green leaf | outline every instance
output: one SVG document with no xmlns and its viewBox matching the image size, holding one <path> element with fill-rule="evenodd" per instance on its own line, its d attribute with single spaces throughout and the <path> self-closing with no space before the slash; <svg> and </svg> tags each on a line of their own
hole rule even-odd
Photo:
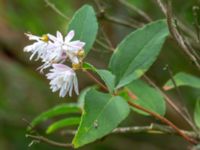
<svg viewBox="0 0 200 150">
<path fill-rule="evenodd" d="M 165 101 L 163 97 L 160 92 L 146 84 L 144 81 L 140 80 L 136 80 L 127 86 L 127 88 L 137 97 L 131 101 L 147 109 L 157 113 L 161 115 L 164 115 L 166 110 L 166 106 Z M 141 111 L 133 108 L 133 110 L 139 113 L 144 115 L 148 115 L 148 114 Z"/>
<path fill-rule="evenodd" d="M 50 109 L 45 112 L 44 112 L 37 117 L 31 122 L 31 126 L 33 127 L 38 124 L 45 121 L 50 118 L 56 116 L 69 113 L 76 113 L 80 112 L 80 109 L 77 104 L 63 104 L 59 105 Z M 32 128 L 28 128 L 29 131 Z"/>
<path fill-rule="evenodd" d="M 200 128 L 200 100 L 197 100 L 195 107 L 194 114 L 194 120 L 197 126 Z"/>
<path fill-rule="evenodd" d="M 200 78 L 194 76 L 186 73 L 180 72 L 181 73 L 177 73 L 173 78 L 173 79 L 175 82 L 177 86 L 188 86 L 196 88 L 200 88 Z M 169 90 L 175 87 L 171 79 L 167 81 L 163 88 L 166 90 Z"/>
<path fill-rule="evenodd" d="M 80 117 L 70 117 L 72 118 L 68 118 L 60 120 L 56 122 L 55 122 L 48 127 L 46 131 L 47 134 L 49 134 L 56 131 L 57 130 L 61 128 L 73 125 L 78 125 L 80 121 Z"/>
<path fill-rule="evenodd" d="M 167 36 L 168 36 L 169 33 L 167 25 L 165 21 L 164 20 L 160 20 L 155 22 L 154 22 L 147 25 L 135 31 L 127 36 L 118 46 L 116 50 L 113 54 L 110 61 L 109 66 L 112 72 L 116 77 L 117 88 L 124 87 L 122 86 L 126 85 L 136 79 L 137 79 L 145 73 L 154 62 L 158 56 Z"/>
<path fill-rule="evenodd" d="M 74 40 L 80 40 L 86 43 L 84 49 L 86 53 L 87 54 L 92 47 L 93 44 L 96 38 L 97 33 L 98 29 L 98 25 L 95 12 L 93 8 L 92 7 L 88 5 L 84 5 L 78 10 L 77 10 L 69 24 L 68 29 L 68 33 L 70 30 L 74 30 L 75 31 L 75 35 Z"/>
<path fill-rule="evenodd" d="M 129 112 L 129 107 L 126 101 L 120 97 L 118 96 L 115 97 L 108 94 L 106 94 L 93 90 L 92 90 L 87 93 L 85 101 L 85 105 L 84 110 L 78 130 L 73 140 L 73 145 L 74 143 L 75 148 L 77 148 L 101 138 L 108 134 L 115 128 L 128 116 Z"/>
<path fill-rule="evenodd" d="M 115 88 L 115 75 L 114 75 L 108 70 L 101 69 L 97 69 L 92 65 L 88 63 L 84 63 L 83 66 L 83 68 L 87 70 L 91 70 L 99 75 L 101 78 L 105 83 L 110 93 L 114 93 L 113 92 Z"/>
<path fill-rule="evenodd" d="M 88 91 L 92 90 L 90 89 L 94 89 L 97 87 L 95 86 L 90 86 L 92 87 L 88 87 L 82 90 L 78 98 L 78 106 L 83 110 L 84 109 L 85 97 Z"/>
<path fill-rule="evenodd" d="M 82 66 L 82 68 L 86 70 L 90 70 L 95 72 L 96 70 L 96 69 L 92 64 L 85 62 L 84 62 Z"/>
<path fill-rule="evenodd" d="M 96 71 L 97 73 L 105 83 L 110 93 L 113 93 L 115 86 L 115 77 L 110 71 L 101 69 L 97 69 Z"/>
</svg>

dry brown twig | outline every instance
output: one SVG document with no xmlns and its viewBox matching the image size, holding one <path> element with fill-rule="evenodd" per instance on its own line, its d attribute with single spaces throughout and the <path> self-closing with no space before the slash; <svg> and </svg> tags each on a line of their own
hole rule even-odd
<svg viewBox="0 0 200 150">
<path fill-rule="evenodd" d="M 165 68 L 167 71 L 172 82 L 174 86 L 178 96 L 182 103 L 182 107 L 181 107 L 184 114 L 185 112 L 185 115 L 183 115 L 185 119 L 185 121 L 186 119 L 188 123 L 193 129 L 193 130 L 197 131 L 197 128 L 195 124 L 192 119 L 192 117 L 191 117 L 189 112 L 186 106 L 184 99 L 178 86 L 177 85 L 177 84 L 174 78 L 174 75 L 170 67 L 170 66 L 167 65 Z"/>
<path fill-rule="evenodd" d="M 61 147 L 66 148 L 73 147 L 73 145 L 71 144 L 67 144 L 54 141 L 47 138 L 43 136 L 38 135 L 40 136 L 34 135 L 26 134 L 26 137 L 29 138 L 34 139 L 32 140 L 37 140 L 37 144 L 39 142 L 43 142 L 56 147 Z"/>
<path fill-rule="evenodd" d="M 170 32 L 172 37 L 182 49 L 185 53 L 190 59 L 191 60 L 192 60 L 198 69 L 199 71 L 200 69 L 200 65 L 196 57 L 192 54 L 187 45 L 186 42 L 185 42 L 183 37 L 178 31 L 174 24 L 174 18 L 172 14 L 172 9 L 170 1 L 167 2 L 169 3 L 165 6 L 161 0 L 156 0 L 156 1 L 158 5 L 161 9 L 162 11 L 166 16 L 169 29 Z"/>
<path fill-rule="evenodd" d="M 138 126 L 122 127 L 116 128 L 110 133 L 113 134 L 119 134 L 136 133 L 141 133 L 158 134 L 163 134 L 178 135 L 176 131 L 172 128 L 169 126 L 158 124 L 152 123 L 148 126 Z M 188 136 L 197 140 L 200 140 L 199 138 L 200 138 L 195 132 L 188 131 L 184 130 L 181 130 L 184 134 Z M 76 134 L 76 130 L 63 130 L 60 132 L 62 136 L 70 135 L 74 135 Z"/>
<path fill-rule="evenodd" d="M 185 115 L 183 113 L 178 106 L 174 103 L 172 99 L 161 90 L 150 78 L 145 75 L 143 76 L 146 81 L 157 90 L 162 94 L 168 104 L 182 117 L 190 126 L 191 127 L 194 129 L 196 129 L 196 128 L 189 118 Z"/>
</svg>

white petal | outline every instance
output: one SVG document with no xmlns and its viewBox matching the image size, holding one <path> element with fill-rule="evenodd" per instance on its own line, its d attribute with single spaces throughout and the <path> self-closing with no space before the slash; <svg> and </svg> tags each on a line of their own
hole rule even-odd
<svg viewBox="0 0 200 150">
<path fill-rule="evenodd" d="M 66 43 L 70 42 L 73 38 L 75 34 L 74 30 L 71 30 L 67 35 L 65 38 L 65 43 Z"/>
<path fill-rule="evenodd" d="M 56 40 L 58 39 L 54 36 L 50 34 L 47 34 L 48 38 L 54 42 L 58 41 Z"/>
<path fill-rule="evenodd" d="M 39 38 L 41 37 L 37 36 L 27 33 L 24 34 L 30 39 L 28 40 L 37 40 L 37 41 L 41 39 Z"/>
<path fill-rule="evenodd" d="M 72 41 L 74 42 L 70 42 L 69 45 L 69 50 L 74 51 L 78 50 L 83 49 L 83 48 L 85 45 L 85 43 L 80 41 Z"/>
<path fill-rule="evenodd" d="M 64 42 L 63 39 L 63 38 L 62 34 L 58 31 L 57 31 L 56 35 L 57 33 L 57 38 L 59 42 Z"/>
<path fill-rule="evenodd" d="M 78 82 L 76 75 L 75 76 L 73 81 L 75 93 L 78 95 L 79 95 Z"/>
<path fill-rule="evenodd" d="M 25 49 L 22 49 L 26 52 L 28 52 L 32 51 L 33 47 L 33 45 L 29 45 L 23 48 Z"/>
<path fill-rule="evenodd" d="M 67 92 L 66 88 L 62 87 L 59 94 L 60 97 L 64 97 L 67 93 Z"/>
<path fill-rule="evenodd" d="M 71 62 L 75 64 L 79 64 L 79 58 L 77 56 L 70 54 L 69 53 L 69 58 Z"/>
<path fill-rule="evenodd" d="M 71 97 L 72 96 L 73 84 L 73 80 L 72 82 L 73 78 L 72 76 L 71 79 L 70 78 L 68 85 L 69 83 L 69 96 Z"/>
</svg>

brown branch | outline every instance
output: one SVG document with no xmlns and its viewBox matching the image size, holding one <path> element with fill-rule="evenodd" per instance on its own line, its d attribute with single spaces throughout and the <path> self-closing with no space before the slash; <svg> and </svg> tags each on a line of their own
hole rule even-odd
<svg viewBox="0 0 200 150">
<path fill-rule="evenodd" d="M 180 28 L 188 35 L 192 38 L 196 37 L 195 36 L 195 33 L 189 28 L 187 28 L 181 21 L 180 23 Z M 166 7 L 162 2 L 161 0 L 156 0 L 157 5 L 158 5 L 165 16 L 167 15 L 167 12 Z M 194 40 L 197 41 L 197 39 Z M 175 19 L 177 19 L 176 17 Z"/>
<path fill-rule="evenodd" d="M 95 76 L 92 75 L 89 71 L 85 70 L 83 70 L 88 76 L 90 79 L 91 79 L 100 86 L 103 90 L 108 91 L 107 87 L 97 79 L 96 80 Z"/>
<path fill-rule="evenodd" d="M 193 48 L 192 44 L 191 46 L 192 42 L 191 41 L 189 42 L 188 38 L 184 37 L 184 36 L 179 26 L 181 26 L 179 24 L 181 23 L 176 20 L 174 22 L 177 29 L 177 31 L 183 39 L 184 42 L 188 49 L 189 51 L 190 49 L 190 51 L 196 58 L 197 60 L 198 58 L 198 62 L 200 60 L 200 56 L 198 54 Z"/>
<path fill-rule="evenodd" d="M 128 101 L 128 104 L 133 107 L 138 109 L 149 114 L 154 117 L 158 119 L 164 123 L 170 126 L 171 127 L 181 136 L 187 141 L 192 144 L 196 144 L 199 143 L 195 140 L 191 138 L 185 134 L 177 127 L 172 122 L 160 115 L 154 112 L 152 112 L 146 109 L 141 106 L 134 103 L 130 101 Z"/>
<path fill-rule="evenodd" d="M 96 39 L 96 43 L 103 47 L 104 48 L 111 51 L 114 51 L 114 49 L 109 46 L 108 46 L 102 42 L 100 40 Z"/>
<path fill-rule="evenodd" d="M 135 133 L 140 133 L 144 132 L 142 133 L 157 134 L 162 134 L 179 135 L 173 128 L 169 127 L 171 126 L 157 124 L 153 123 L 152 123 L 148 126 L 138 126 L 122 127 L 116 128 L 109 134 L 118 134 Z M 200 140 L 200 137 L 194 132 L 185 130 L 181 130 L 184 134 L 191 138 L 193 138 L 197 140 Z M 74 130 L 63 130 L 62 132 L 61 130 L 61 135 L 65 136 L 68 135 L 75 135 L 76 133 L 76 131 Z"/>
<path fill-rule="evenodd" d="M 162 0 L 156 0 L 157 3 L 161 10 L 164 14 L 166 17 L 167 11 L 165 5 L 160 1 Z"/>
<path fill-rule="evenodd" d="M 104 19 L 113 23 L 127 27 L 132 28 L 138 28 L 138 26 L 130 23 L 126 21 L 122 20 L 118 18 L 116 18 L 107 14 L 105 11 L 106 10 L 102 7 L 100 2 L 98 1 L 100 0 L 94 0 L 95 3 L 99 11 L 99 15 L 97 17 L 100 19 Z"/>
<path fill-rule="evenodd" d="M 71 144 L 67 144 L 54 141 L 42 136 L 39 136 L 27 134 L 26 137 L 29 138 L 36 140 L 40 142 L 46 143 L 53 146 L 57 147 L 61 147 L 66 148 L 73 147 L 73 145 Z"/>
<path fill-rule="evenodd" d="M 100 29 L 104 38 L 108 45 L 113 51 L 114 49 L 114 48 L 110 40 L 102 27 Z"/>
<path fill-rule="evenodd" d="M 193 125 L 193 123 L 186 117 L 188 116 L 185 116 L 182 112 L 176 105 L 173 101 L 174 100 L 170 100 L 172 99 L 166 95 L 152 80 L 148 77 L 145 75 L 143 76 L 145 80 L 157 90 L 162 94 L 166 101 L 179 115 L 193 128 L 194 128 Z"/>
<path fill-rule="evenodd" d="M 171 3 L 169 2 L 167 6 L 167 14 L 166 12 L 167 21 L 169 29 L 170 32 L 173 38 L 177 43 L 189 57 L 195 64 L 198 69 L 200 70 L 200 64 L 199 64 L 197 59 L 196 58 L 189 50 L 183 38 L 179 33 L 175 27 L 173 23 L 173 19 L 171 7 Z"/>
<path fill-rule="evenodd" d="M 182 109 L 185 113 L 187 116 L 188 122 L 190 122 L 190 124 L 193 129 L 193 130 L 197 131 L 197 129 L 194 123 L 193 122 L 191 117 L 189 113 L 187 108 L 186 107 L 185 102 L 184 104 L 184 99 L 178 86 L 177 85 L 176 81 L 175 81 L 173 73 L 170 67 L 168 65 L 165 67 L 168 72 L 169 75 L 171 80 L 172 80 L 172 82 L 178 95 L 180 100 L 182 101 L 183 105 Z"/>
<path fill-rule="evenodd" d="M 116 18 L 105 13 L 104 12 L 103 18 L 106 20 L 116 24 L 131 28 L 138 28 L 139 26 L 133 24 L 126 21 L 122 20 L 118 18 Z"/>
<path fill-rule="evenodd" d="M 177 43 L 180 48 L 181 46 L 181 48 L 185 53 L 194 63 L 198 69 L 199 71 L 200 69 L 200 65 L 197 59 L 190 51 L 182 36 L 178 31 L 174 25 L 173 22 L 173 18 L 172 14 L 171 5 L 170 1 L 168 1 L 168 5 L 166 7 L 161 0 L 156 0 L 157 3 L 160 8 L 165 15 L 166 16 L 169 29 L 170 33 L 172 37 Z M 183 28 L 183 24 L 181 24 L 182 26 Z M 185 29 L 186 29 L 185 25 L 184 28 Z"/>
</svg>

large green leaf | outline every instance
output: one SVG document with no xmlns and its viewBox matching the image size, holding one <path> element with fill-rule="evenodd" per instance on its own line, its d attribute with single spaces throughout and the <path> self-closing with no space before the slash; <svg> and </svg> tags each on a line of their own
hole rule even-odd
<svg viewBox="0 0 200 150">
<path fill-rule="evenodd" d="M 129 107 L 126 101 L 120 97 L 118 96 L 112 96 L 108 94 L 101 93 L 97 91 L 93 90 L 92 90 L 87 93 L 85 100 L 85 105 L 84 110 L 80 124 L 80 125 L 73 141 L 75 148 L 77 148 L 84 145 L 99 139 L 108 134 L 115 128 L 128 116 L 129 112 Z"/>
<path fill-rule="evenodd" d="M 186 73 L 180 72 L 181 73 L 177 73 L 173 78 L 173 79 L 175 82 L 177 86 L 188 86 L 196 88 L 200 88 L 200 78 L 194 76 Z M 169 90 L 175 87 L 171 79 L 167 81 L 163 88 L 166 90 Z"/>
<path fill-rule="evenodd" d="M 56 116 L 69 113 L 76 113 L 80 112 L 80 109 L 77 104 L 63 104 L 59 105 L 50 109 L 45 112 L 44 112 L 37 117 L 31 122 L 31 126 L 33 127 L 38 124 L 45 121 L 50 118 Z M 29 126 L 28 130 L 32 129 Z"/>
<path fill-rule="evenodd" d="M 163 97 L 160 92 L 146 84 L 144 81 L 140 80 L 136 80 L 127 86 L 128 89 L 136 96 L 134 100 L 131 100 L 135 103 L 147 109 L 157 113 L 161 115 L 164 115 L 166 110 L 166 106 L 165 101 Z M 139 110 L 133 108 L 133 110 L 139 113 L 145 115 L 149 115 Z"/>
<path fill-rule="evenodd" d="M 68 118 L 60 120 L 56 122 L 55 122 L 48 127 L 46 131 L 47 134 L 49 134 L 56 131 L 57 130 L 61 128 L 73 125 L 78 125 L 80 121 L 80 117 L 70 117 L 72 118 Z"/>
<path fill-rule="evenodd" d="M 115 87 L 115 77 L 110 71 L 101 69 L 97 69 L 96 71 L 101 78 L 105 83 L 110 93 L 112 93 Z"/>
<path fill-rule="evenodd" d="M 97 69 L 92 65 L 88 63 L 84 63 L 83 65 L 83 69 L 90 70 L 91 70 L 99 75 L 100 77 L 105 83 L 110 93 L 113 93 L 115 86 L 115 75 L 112 74 L 109 70 L 101 69 Z"/>
<path fill-rule="evenodd" d="M 72 19 L 69 24 L 68 29 L 68 31 L 73 30 L 75 31 L 75 35 L 74 39 L 76 40 L 80 40 L 86 43 L 85 48 L 84 48 L 86 53 L 88 53 L 92 46 L 96 38 L 97 33 L 98 29 L 98 25 L 95 12 L 93 8 L 92 7 L 88 5 L 85 5 L 79 9 L 74 15 Z"/>
<path fill-rule="evenodd" d="M 95 86 L 92 86 L 88 87 L 82 90 L 78 98 L 78 99 L 77 103 L 79 107 L 83 110 L 84 109 L 85 97 L 87 93 L 88 92 L 92 89 L 95 89 L 97 87 Z"/>
<path fill-rule="evenodd" d="M 197 100 L 194 112 L 194 120 L 197 126 L 200 128 L 200 100 Z"/>
<path fill-rule="evenodd" d="M 165 21 L 164 20 L 161 20 L 154 22 L 147 25 L 135 31 L 129 35 L 120 43 L 115 51 L 112 56 L 110 62 L 109 67 L 114 75 L 116 75 L 117 88 L 121 87 L 129 83 L 138 78 L 145 73 L 154 62 L 158 56 L 165 40 L 169 33 L 167 25 Z"/>
</svg>

